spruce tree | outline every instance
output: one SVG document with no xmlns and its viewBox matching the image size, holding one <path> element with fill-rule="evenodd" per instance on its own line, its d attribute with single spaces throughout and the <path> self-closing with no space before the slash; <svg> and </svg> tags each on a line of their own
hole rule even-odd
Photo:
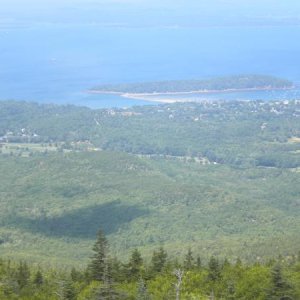
<svg viewBox="0 0 300 300">
<path fill-rule="evenodd" d="M 111 269 L 111 275 L 113 280 L 117 282 L 120 282 L 127 278 L 127 273 L 125 274 L 122 272 L 121 267 L 122 267 L 121 263 L 118 259 L 117 257 L 113 257 L 115 258 L 111 258 L 109 261 Z"/>
<path fill-rule="evenodd" d="M 123 299 L 122 295 L 115 289 L 115 285 L 113 280 L 112 275 L 111 263 L 106 263 L 105 266 L 103 274 L 103 285 L 96 291 L 95 300 L 116 300 Z"/>
<path fill-rule="evenodd" d="M 202 265 L 201 259 L 199 255 L 198 257 L 197 255 L 196 264 L 197 269 L 201 269 Z"/>
<path fill-rule="evenodd" d="M 108 250 L 108 242 L 102 230 L 99 230 L 97 234 L 97 239 L 93 247 L 94 254 L 91 258 L 91 262 L 89 266 L 89 267 L 91 274 L 91 279 L 99 281 L 103 280 L 104 273 L 106 266 L 107 262 Z"/>
<path fill-rule="evenodd" d="M 286 281 L 283 277 L 281 267 L 278 263 L 277 265 L 276 265 L 272 268 L 271 273 L 271 286 L 268 292 L 267 297 L 268 300 L 284 300 L 293 299 L 291 296 L 291 287 Z"/>
<path fill-rule="evenodd" d="M 186 270 L 191 270 L 193 268 L 194 264 L 193 261 L 194 263 L 193 253 L 192 255 L 191 247 L 190 249 L 189 247 L 188 252 L 185 257 L 184 264 L 185 271 Z"/>
<path fill-rule="evenodd" d="M 136 280 L 138 277 L 140 273 L 141 268 L 143 264 L 143 260 L 141 254 L 138 250 L 139 249 L 135 249 L 132 253 L 130 260 L 127 266 L 128 270 L 128 276 L 132 279 Z"/>
<path fill-rule="evenodd" d="M 33 281 L 36 286 L 38 286 L 42 285 L 44 281 L 43 276 L 40 270 L 38 270 L 35 275 L 34 278 L 34 280 Z"/>
<path fill-rule="evenodd" d="M 63 286 L 62 295 L 63 293 L 63 299 L 66 300 L 75 300 L 76 298 L 76 293 L 72 282 L 68 280 L 68 281 L 65 282 Z"/>
<path fill-rule="evenodd" d="M 30 271 L 27 264 L 24 262 L 20 262 L 18 267 L 17 274 L 17 281 L 20 288 L 22 288 L 26 286 L 28 284 L 30 276 Z"/>
<path fill-rule="evenodd" d="M 75 282 L 79 280 L 81 276 L 80 272 L 78 272 L 74 267 L 71 269 L 70 276 L 73 282 Z"/>
<path fill-rule="evenodd" d="M 212 256 L 210 259 L 208 266 L 209 270 L 208 279 L 212 281 L 217 281 L 220 277 L 220 268 L 218 260 L 214 257 Z"/>
<path fill-rule="evenodd" d="M 154 251 L 152 256 L 151 263 L 151 268 L 153 272 L 158 273 L 162 271 L 166 263 L 167 259 L 167 254 L 163 248 L 164 247 L 159 247 L 161 248 L 157 251 Z"/>
</svg>

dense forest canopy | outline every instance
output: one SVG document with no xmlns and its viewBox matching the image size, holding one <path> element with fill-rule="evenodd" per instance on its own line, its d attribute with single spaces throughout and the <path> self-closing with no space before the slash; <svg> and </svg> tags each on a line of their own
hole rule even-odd
<svg viewBox="0 0 300 300">
<path fill-rule="evenodd" d="M 126 258 L 133 247 L 143 250 L 146 257 L 157 247 L 163 244 L 172 257 L 182 253 L 186 244 L 194 251 L 203 253 L 203 261 L 213 254 L 223 258 L 227 256 L 234 259 L 240 256 L 248 261 L 279 254 L 290 255 L 297 252 L 299 247 L 299 196 L 300 104 L 298 100 L 280 102 L 223 102 L 191 103 L 115 109 L 94 110 L 72 106 L 41 105 L 22 102 L 0 102 L 0 137 L 1 201 L 0 254 L 44 262 L 82 265 L 89 256 L 91 243 L 98 228 L 103 228 L 112 246 L 112 253 Z"/>
</svg>

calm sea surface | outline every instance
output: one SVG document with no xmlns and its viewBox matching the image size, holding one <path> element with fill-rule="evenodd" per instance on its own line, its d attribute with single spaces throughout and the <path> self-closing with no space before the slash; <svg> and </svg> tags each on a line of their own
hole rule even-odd
<svg viewBox="0 0 300 300">
<path fill-rule="evenodd" d="M 22 28 L 0 28 L 0 100 L 12 99 L 65 104 L 69 103 L 97 108 L 108 107 L 122 107 L 150 103 L 136 100 L 125 99 L 115 95 L 92 95 L 85 92 L 90 88 L 99 84 L 184 79 L 198 79 L 217 76 L 244 74 L 266 74 L 283 77 L 300 83 L 300 27 L 241 27 L 157 28 L 135 28 L 105 27 L 97 25 L 60 25 L 46 24 Z M 185 95 L 180 97 L 198 99 L 202 97 L 206 98 L 232 100 L 241 99 L 260 99 L 264 100 L 300 98 L 300 90 L 291 91 L 274 91 L 231 93 L 226 93 L 207 95 Z"/>
</svg>

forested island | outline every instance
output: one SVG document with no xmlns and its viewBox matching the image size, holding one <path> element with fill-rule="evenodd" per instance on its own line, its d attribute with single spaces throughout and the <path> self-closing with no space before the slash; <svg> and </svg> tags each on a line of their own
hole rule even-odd
<svg viewBox="0 0 300 300">
<path fill-rule="evenodd" d="M 231 76 L 199 80 L 184 80 L 164 81 L 137 83 L 100 85 L 93 88 L 89 91 L 96 93 L 109 93 L 132 94 L 163 94 L 186 93 L 210 93 L 217 92 L 255 90 L 289 89 L 294 87 L 291 81 L 271 76 L 255 75 L 239 75 L 237 76 Z"/>
</svg>

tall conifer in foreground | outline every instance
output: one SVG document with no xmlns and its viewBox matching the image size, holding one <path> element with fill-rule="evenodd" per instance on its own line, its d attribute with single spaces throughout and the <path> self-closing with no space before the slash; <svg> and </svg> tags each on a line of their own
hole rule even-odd
<svg viewBox="0 0 300 300">
<path fill-rule="evenodd" d="M 117 300 L 122 299 L 120 294 L 116 291 L 112 276 L 110 275 L 112 274 L 111 269 L 111 265 L 108 261 L 105 265 L 102 279 L 103 283 L 101 287 L 97 290 L 95 296 L 95 300 Z"/>
<path fill-rule="evenodd" d="M 108 242 L 102 230 L 99 230 L 97 234 L 97 239 L 93 247 L 94 254 L 93 254 L 91 258 L 91 262 L 89 266 L 91 277 L 94 280 L 102 281 L 106 268 L 108 252 Z"/>
<path fill-rule="evenodd" d="M 194 265 L 194 261 L 193 254 L 191 248 L 189 248 L 187 254 L 185 255 L 184 264 L 184 269 L 186 270 L 190 270 L 192 269 Z"/>
<path fill-rule="evenodd" d="M 34 278 L 34 280 L 33 281 L 36 286 L 39 286 L 43 284 L 44 280 L 43 276 L 40 270 L 38 270 L 35 275 Z"/>
<path fill-rule="evenodd" d="M 143 264 L 143 260 L 141 254 L 138 250 L 139 249 L 134 249 L 131 255 L 129 262 L 126 267 L 127 267 L 127 274 L 130 280 L 137 280 L 141 271 L 142 266 Z"/>
<path fill-rule="evenodd" d="M 153 273 L 160 273 L 163 269 L 166 263 L 167 259 L 167 254 L 163 248 L 164 247 L 160 247 L 158 251 L 154 251 L 152 256 L 151 263 L 151 268 Z"/>
<path fill-rule="evenodd" d="M 28 266 L 26 262 L 20 262 L 18 268 L 16 276 L 17 280 L 18 285 L 19 283 L 20 288 L 23 288 L 28 284 L 30 276 L 30 271 Z"/>
<path fill-rule="evenodd" d="M 214 282 L 218 280 L 219 279 L 221 275 L 220 266 L 218 260 L 213 256 L 212 256 L 209 261 L 208 266 L 209 275 L 208 273 L 208 279 Z"/>
<path fill-rule="evenodd" d="M 290 284 L 284 279 L 282 272 L 281 266 L 278 264 L 272 268 L 271 273 L 271 286 L 268 292 L 267 299 L 270 300 L 292 300 L 291 294 L 292 288 Z"/>
</svg>

